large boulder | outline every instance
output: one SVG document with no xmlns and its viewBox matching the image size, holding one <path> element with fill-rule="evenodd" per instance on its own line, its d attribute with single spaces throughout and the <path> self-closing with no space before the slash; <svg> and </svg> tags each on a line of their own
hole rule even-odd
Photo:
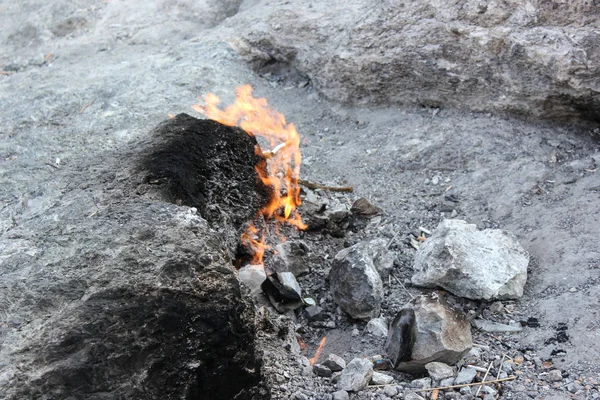
<svg viewBox="0 0 600 400">
<path fill-rule="evenodd" d="M 432 287 L 441 287 L 458 296 L 479 300 L 516 299 L 522 296 L 527 277 L 527 268 L 530 257 L 513 235 L 505 231 L 494 229 L 477 230 L 476 225 L 460 220 L 443 220 L 429 239 L 418 249 L 414 260 L 412 282 L 415 286 Z"/>
<path fill-rule="evenodd" d="M 164 160 L 143 143 L 134 142 L 126 153 L 97 154 L 57 169 L 52 180 L 32 189 L 31 208 L 25 213 L 11 203 L 17 223 L 0 235 L 0 396 L 4 399 L 113 399 L 117 398 L 194 399 L 268 398 L 257 386 L 261 381 L 261 361 L 255 352 L 253 307 L 242 298 L 231 256 L 235 244 L 230 235 L 216 232 L 196 210 L 207 210 L 207 216 L 217 215 L 209 207 L 225 208 L 234 204 L 239 192 L 220 204 L 210 202 L 225 197 L 212 195 L 219 184 L 229 187 L 230 182 L 211 179 L 224 173 L 215 159 L 230 160 L 236 156 L 227 150 L 232 145 L 238 149 L 237 161 L 252 163 L 254 159 L 254 142 L 241 131 L 181 116 L 162 125 L 147 141 L 161 144 L 162 156 L 171 160 L 155 166 L 151 178 L 147 169 L 135 166 L 140 156 L 137 149 L 157 162 Z M 205 160 L 194 168 L 209 166 L 215 169 L 203 178 L 204 186 L 196 186 L 200 178 L 194 169 L 184 170 L 190 160 L 200 154 Z M 231 222 L 256 212 L 247 200 Z M 165 202 L 161 198 L 177 200 L 198 199 L 197 208 Z M 198 143 L 214 130 L 220 131 L 222 140 L 208 140 L 203 150 Z M 159 174 L 162 166 L 170 171 L 169 176 Z"/>
<path fill-rule="evenodd" d="M 446 300 L 436 293 L 427 296 L 423 295 L 414 299 L 399 312 L 390 327 L 385 347 L 385 351 L 397 370 L 412 373 L 422 373 L 426 371 L 426 365 L 432 362 L 440 362 L 451 365 L 460 360 L 472 347 L 472 340 L 469 322 L 464 313 L 448 304 Z"/>
<path fill-rule="evenodd" d="M 232 27 L 232 45 L 259 69 L 274 74 L 292 70 L 295 75 L 304 75 L 328 98 L 343 102 L 386 104 L 391 103 L 420 105 L 430 107 L 455 107 L 481 111 L 502 111 L 554 119 L 583 118 L 600 122 L 600 88 L 597 77 L 600 72 L 600 33 L 597 28 L 600 23 L 600 8 L 593 2 L 527 0 L 463 0 L 455 2 L 433 1 L 394 1 L 378 4 L 365 0 L 314 2 L 292 0 L 275 6 L 270 2 L 254 3 L 223 24 Z M 240 32 L 241 21 L 247 27 Z M 288 73 L 281 78 L 294 77 Z"/>
</svg>

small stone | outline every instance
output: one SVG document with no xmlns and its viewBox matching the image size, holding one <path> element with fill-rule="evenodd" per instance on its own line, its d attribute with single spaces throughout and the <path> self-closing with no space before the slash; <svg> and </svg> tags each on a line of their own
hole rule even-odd
<svg viewBox="0 0 600 400">
<path fill-rule="evenodd" d="M 425 365 L 425 367 L 429 374 L 432 379 L 437 381 L 454 376 L 454 372 L 453 368 L 444 363 L 440 362 L 432 362 Z"/>
<path fill-rule="evenodd" d="M 498 393 L 497 390 L 496 390 L 489 386 L 485 385 L 484 385 L 482 386 L 481 387 L 481 392 L 494 396 Z"/>
<path fill-rule="evenodd" d="M 356 392 L 365 388 L 371 380 L 373 373 L 373 365 L 369 360 L 361 358 L 355 358 L 350 362 L 342 372 L 338 386 L 343 390 Z"/>
<path fill-rule="evenodd" d="M 375 385 L 387 385 L 393 382 L 395 380 L 392 376 L 378 372 L 373 372 L 373 373 L 370 384 Z"/>
<path fill-rule="evenodd" d="M 328 357 L 322 364 L 323 365 L 327 367 L 332 371 L 334 372 L 341 371 L 345 368 L 346 368 L 346 363 L 344 359 L 340 357 L 335 354 L 331 353 Z"/>
<path fill-rule="evenodd" d="M 298 391 L 294 393 L 294 398 L 297 400 L 309 400 L 308 396 L 300 391 Z"/>
<path fill-rule="evenodd" d="M 331 377 L 332 375 L 332 370 L 326 366 L 321 364 L 314 364 L 313 367 L 313 371 L 317 376 L 324 377 Z"/>
<path fill-rule="evenodd" d="M 432 386 L 432 382 L 431 378 L 427 377 L 423 378 L 422 378 L 411 381 L 410 386 L 414 388 L 418 388 L 422 389 L 431 388 Z"/>
<path fill-rule="evenodd" d="M 380 318 L 375 318 L 370 320 L 367 325 L 366 330 L 371 334 L 375 336 L 382 337 L 387 337 L 388 333 L 387 321 L 383 318 L 379 317 Z"/>
<path fill-rule="evenodd" d="M 425 400 L 424 397 L 423 397 L 412 391 L 407 390 L 407 391 L 404 392 L 404 400 Z"/>
<path fill-rule="evenodd" d="M 567 385 L 567 390 L 572 393 L 575 393 L 579 391 L 580 390 L 584 390 L 584 386 L 583 386 L 577 382 L 572 382 Z"/>
<path fill-rule="evenodd" d="M 324 320 L 327 316 L 326 315 L 323 311 L 323 308 L 319 306 L 310 306 L 305 308 L 305 313 L 309 321 L 320 321 Z"/>
<path fill-rule="evenodd" d="M 460 371 L 455 379 L 455 385 L 459 385 L 472 383 L 477 373 L 475 369 L 467 367 L 463 367 Z"/>
<path fill-rule="evenodd" d="M 333 393 L 332 394 L 332 400 L 349 400 L 349 394 L 344 390 L 339 390 Z"/>
<path fill-rule="evenodd" d="M 239 269 L 238 274 L 239 279 L 250 291 L 251 295 L 256 295 L 262 292 L 261 285 L 266 279 L 266 274 L 263 265 L 247 265 Z"/>
<path fill-rule="evenodd" d="M 354 327 L 351 333 L 353 337 L 356 337 L 360 335 L 360 332 L 357 327 Z"/>
<path fill-rule="evenodd" d="M 562 374 L 560 370 L 554 369 L 556 370 L 549 371 L 545 377 L 545 380 L 548 382 L 557 382 L 562 381 Z"/>
<path fill-rule="evenodd" d="M 464 386 L 459 389 L 460 394 L 465 396 L 472 395 L 472 388 L 469 386 Z M 456 385 L 456 382 L 455 383 Z"/>
<path fill-rule="evenodd" d="M 385 395 L 389 397 L 393 397 L 397 395 L 398 394 L 398 390 L 396 386 L 390 385 L 391 386 L 386 386 L 383 391 Z"/>
<path fill-rule="evenodd" d="M 485 332 L 520 332 L 524 329 L 520 326 L 502 324 L 482 319 L 478 319 L 472 321 L 473 326 Z"/>
<path fill-rule="evenodd" d="M 496 301 L 491 304 L 489 308 L 491 312 L 496 313 L 500 313 L 504 310 L 504 306 L 502 302 L 498 301 Z"/>
<path fill-rule="evenodd" d="M 440 385 L 438 386 L 447 387 L 445 386 L 450 386 L 454 385 L 454 377 L 448 377 L 450 378 L 443 379 L 440 381 Z"/>
</svg>

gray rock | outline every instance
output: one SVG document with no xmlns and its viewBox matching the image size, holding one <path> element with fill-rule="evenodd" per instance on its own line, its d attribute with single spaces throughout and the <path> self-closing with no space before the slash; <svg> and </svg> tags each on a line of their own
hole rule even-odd
<svg viewBox="0 0 600 400">
<path fill-rule="evenodd" d="M 339 390 L 337 391 L 332 393 L 332 400 L 349 400 L 349 394 L 344 390 Z"/>
<path fill-rule="evenodd" d="M 330 272 L 331 293 L 334 300 L 344 312 L 348 313 L 352 318 L 361 319 L 379 317 L 380 309 L 383 298 L 383 284 L 380 276 L 374 266 L 372 256 L 361 246 L 355 245 L 340 251 L 335 257 Z"/>
<path fill-rule="evenodd" d="M 306 258 L 310 250 L 307 244 L 300 240 L 289 240 L 276 246 L 275 249 L 277 252 L 272 261 L 268 264 L 272 272 L 291 272 L 297 277 L 308 274 L 310 271 L 309 263 L 307 262 Z"/>
<path fill-rule="evenodd" d="M 321 321 L 325 319 L 327 315 L 323 312 L 323 308 L 319 306 L 310 306 L 305 308 L 305 313 L 309 321 Z"/>
<path fill-rule="evenodd" d="M 385 318 L 380 317 L 376 318 L 370 320 L 367 325 L 366 330 L 371 334 L 375 336 L 382 337 L 387 337 L 388 333 L 387 320 L 386 322 Z"/>
<path fill-rule="evenodd" d="M 346 363 L 344 359 L 340 357 L 335 354 L 329 354 L 327 360 L 325 360 L 322 364 L 326 366 L 335 372 L 340 371 L 342 371 L 345 367 L 346 369 Z"/>
<path fill-rule="evenodd" d="M 257 295 L 262 293 L 261 285 L 266 279 L 266 275 L 264 267 L 261 265 L 246 265 L 238 270 L 238 276 L 240 280 L 250 291 L 251 295 Z"/>
<path fill-rule="evenodd" d="M 600 12 L 594 2 L 579 3 L 530 1 L 409 2 L 397 2 L 374 8 L 369 0 L 355 1 L 350 8 L 341 0 L 319 4 L 294 0 L 279 8 L 265 1 L 253 15 L 236 14 L 229 23 L 245 27 L 234 47 L 255 66 L 277 61 L 291 65 L 301 73 L 310 76 L 312 84 L 328 98 L 343 102 L 382 104 L 396 103 L 435 107 L 455 107 L 486 112 L 490 111 L 511 112 L 555 119 L 569 119 L 575 116 L 597 120 L 596 110 L 600 104 L 597 77 L 600 72 L 600 60 L 596 55 L 599 34 L 597 29 Z M 323 40 L 330 37 L 334 31 L 336 40 Z M 280 29 L 271 29 L 276 24 Z"/>
<path fill-rule="evenodd" d="M 562 381 L 563 378 L 562 375 L 561 371 L 557 369 L 549 371 L 545 377 L 545 380 L 549 382 L 557 382 Z"/>
<path fill-rule="evenodd" d="M 523 330 L 522 326 L 510 325 L 502 324 L 486 320 L 481 319 L 477 319 L 472 321 L 473 326 L 483 331 L 488 332 L 519 332 Z"/>
<path fill-rule="evenodd" d="M 396 386 L 392 385 L 389 385 L 383 388 L 383 390 L 384 394 L 389 397 L 395 397 L 398 393 L 398 389 Z"/>
<path fill-rule="evenodd" d="M 514 299 L 521 297 L 526 280 L 529 256 L 513 235 L 505 231 L 488 229 L 479 232 L 475 225 L 459 220 L 442 220 L 432 236 L 426 240 L 416 253 L 414 260 L 412 282 L 415 286 L 430 287 L 441 287 L 458 296 L 479 300 Z"/>
<path fill-rule="evenodd" d="M 431 378 L 427 377 L 423 378 L 422 378 L 414 380 L 410 382 L 410 387 L 415 388 L 425 389 L 433 387 L 432 386 L 432 382 Z"/>
<path fill-rule="evenodd" d="M 459 385 L 472 383 L 475 378 L 476 374 L 477 376 L 477 372 L 475 369 L 467 367 L 463 367 L 459 372 L 454 382 L 455 385 Z"/>
<path fill-rule="evenodd" d="M 392 252 L 387 249 L 388 240 L 382 238 L 378 238 L 367 242 L 361 242 L 359 245 L 364 246 L 365 250 L 369 253 L 373 260 L 373 264 L 383 280 L 387 280 L 394 264 L 395 256 Z"/>
<path fill-rule="evenodd" d="M 443 387 L 447 386 L 451 386 L 454 385 L 454 377 L 449 377 L 451 378 L 448 378 L 440 380 L 439 386 Z"/>
<path fill-rule="evenodd" d="M 452 365 L 463 357 L 470 349 L 472 345 L 470 326 L 465 314 L 452 307 L 442 298 L 435 293 L 428 296 L 420 296 L 409 302 L 393 321 L 390 328 L 385 346 L 385 351 L 394 364 L 397 370 L 415 373 L 426 372 L 425 364 L 436 361 Z"/>
<path fill-rule="evenodd" d="M 443 379 L 453 377 L 454 375 L 454 369 L 448 365 L 444 363 L 438 362 L 432 362 L 425 365 L 425 369 L 426 368 L 431 378 L 435 380 L 439 381 Z"/>
<path fill-rule="evenodd" d="M 338 384 L 339 388 L 346 391 L 357 392 L 365 388 L 371 380 L 373 373 L 373 365 L 369 360 L 361 358 L 355 358 L 349 363 L 343 371 Z"/>
<path fill-rule="evenodd" d="M 373 385 L 387 385 L 393 382 L 395 380 L 392 376 L 382 373 L 375 371 L 374 370 L 370 383 Z"/>
<path fill-rule="evenodd" d="M 405 390 L 403 396 L 404 396 L 404 400 L 425 400 L 425 398 L 410 390 Z"/>
<path fill-rule="evenodd" d="M 327 366 L 320 364 L 314 364 L 313 367 L 313 371 L 317 376 L 324 377 L 331 377 L 332 375 L 332 370 L 327 367 Z"/>
</svg>

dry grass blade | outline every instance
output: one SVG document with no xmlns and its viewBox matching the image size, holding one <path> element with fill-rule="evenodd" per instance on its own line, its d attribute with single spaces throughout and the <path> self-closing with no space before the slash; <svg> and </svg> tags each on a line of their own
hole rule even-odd
<svg viewBox="0 0 600 400">
<path fill-rule="evenodd" d="M 80 109 L 79 113 L 83 113 L 89 106 L 93 105 L 96 100 L 96 98 L 94 98 L 94 99 L 87 103 Z"/>
<path fill-rule="evenodd" d="M 484 383 L 488 383 L 485 381 L 493 364 L 493 361 L 491 361 L 485 374 L 476 393 L 475 397 L 477 397 L 482 388 L 484 384 Z"/>
</svg>

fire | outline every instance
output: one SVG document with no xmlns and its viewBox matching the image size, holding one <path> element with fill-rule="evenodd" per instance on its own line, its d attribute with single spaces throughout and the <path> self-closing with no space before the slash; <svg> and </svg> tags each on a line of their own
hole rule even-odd
<svg viewBox="0 0 600 400">
<path fill-rule="evenodd" d="M 321 340 L 319 345 L 313 357 L 309 359 L 310 365 L 314 365 L 318 360 L 325 346 L 327 337 L 323 337 Z"/>
<path fill-rule="evenodd" d="M 249 134 L 267 140 L 270 146 L 270 150 L 262 151 L 258 145 L 255 151 L 267 159 L 267 169 L 255 168 L 261 180 L 264 184 L 273 188 L 273 195 L 259 213 L 266 220 L 274 219 L 279 223 L 286 223 L 294 226 L 299 229 L 306 229 L 306 225 L 302 221 L 296 209 L 301 205 L 299 180 L 301 159 L 299 135 L 293 123 L 287 123 L 284 115 L 269 107 L 266 99 L 252 97 L 252 88 L 249 84 L 236 88 L 236 98 L 234 103 L 223 110 L 218 107 L 220 100 L 216 95 L 209 93 L 203 98 L 204 105 L 192 105 L 193 109 L 203 114 L 208 118 L 229 126 L 238 126 Z M 263 256 L 267 246 L 265 242 L 265 234 L 252 223 L 242 235 L 241 242 L 253 252 L 253 265 L 263 265 Z"/>
</svg>

